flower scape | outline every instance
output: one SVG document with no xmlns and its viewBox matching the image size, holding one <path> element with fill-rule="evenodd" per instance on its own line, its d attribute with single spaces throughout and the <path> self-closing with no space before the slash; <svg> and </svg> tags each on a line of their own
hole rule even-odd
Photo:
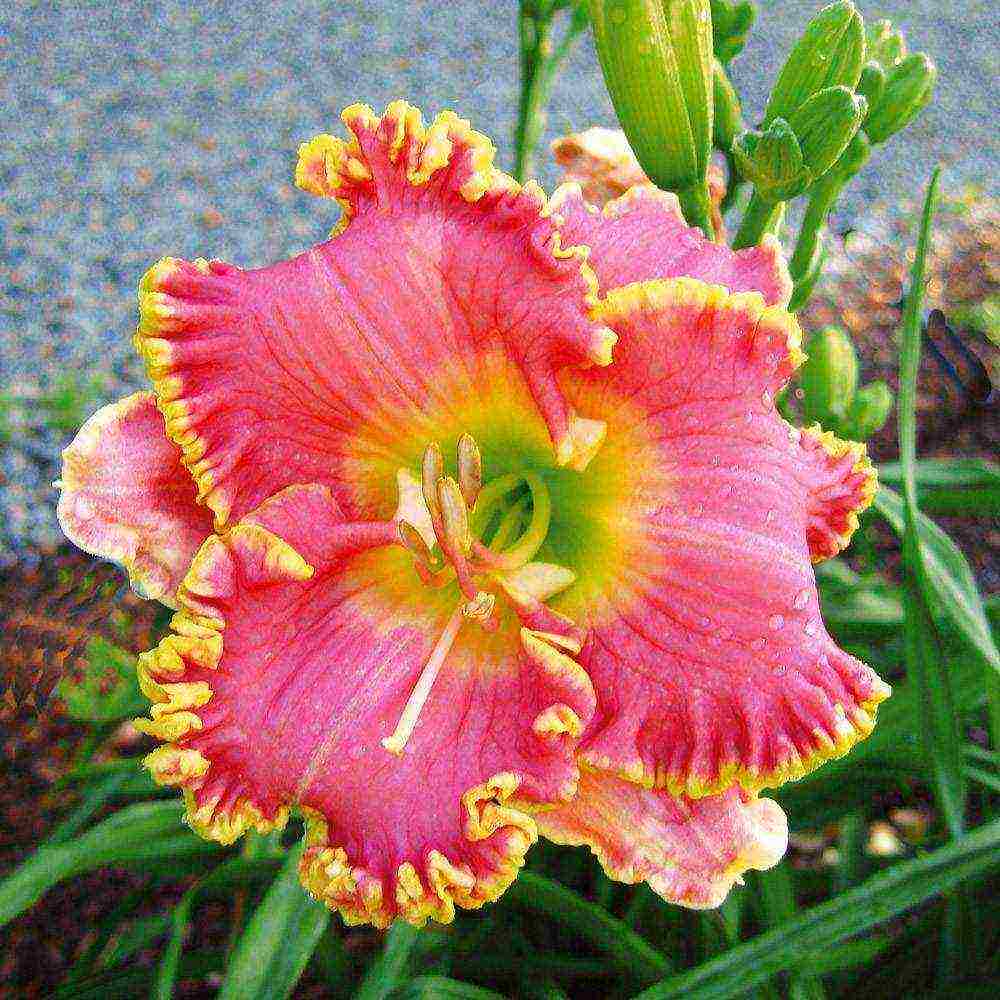
<svg viewBox="0 0 1000 1000">
<path fill-rule="evenodd" d="M 303 190 L 340 203 L 342 220 L 329 240 L 292 259 L 255 271 L 211 260 L 163 259 L 142 278 L 136 343 L 153 386 L 91 416 L 64 453 L 59 518 L 79 547 L 124 565 L 138 591 L 176 609 L 169 636 L 139 659 L 140 684 L 153 705 L 138 727 L 163 743 L 145 759 L 156 780 L 182 789 L 193 829 L 227 844 L 248 830 L 275 831 L 297 809 L 308 829 L 299 873 L 306 888 L 352 923 L 443 920 L 497 898 L 513 880 L 537 836 L 592 849 L 612 879 L 647 883 L 666 900 L 692 907 L 716 907 L 746 870 L 772 867 L 786 851 L 787 820 L 765 790 L 804 775 L 868 735 L 888 687 L 866 666 L 838 648 L 823 628 L 812 564 L 843 550 L 877 486 L 863 446 L 785 423 L 773 401 L 803 358 L 797 322 L 785 308 L 792 287 L 776 240 L 736 252 L 684 224 L 676 198 L 641 182 L 599 209 L 568 183 L 548 199 L 534 182 L 522 186 L 493 166 L 494 146 L 450 111 L 426 125 L 416 108 L 394 101 L 380 118 L 360 104 L 343 112 L 350 139 L 321 135 L 301 146 L 295 180 Z"/>
</svg>

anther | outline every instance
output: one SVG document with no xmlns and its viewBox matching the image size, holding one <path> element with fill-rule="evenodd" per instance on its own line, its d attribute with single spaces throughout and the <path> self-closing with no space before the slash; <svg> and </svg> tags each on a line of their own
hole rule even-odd
<svg viewBox="0 0 1000 1000">
<path fill-rule="evenodd" d="M 414 526 L 405 520 L 400 519 L 397 523 L 397 529 L 399 537 L 401 543 L 419 563 L 427 569 L 432 569 L 434 562 L 432 554 L 425 540 Z"/>
<path fill-rule="evenodd" d="M 481 454 L 477 444 L 472 436 L 467 433 L 463 433 L 458 440 L 457 449 L 458 481 L 462 495 L 468 508 L 473 508 L 479 495 L 482 485 L 483 468 Z"/>
<path fill-rule="evenodd" d="M 472 537 L 466 503 L 458 483 L 452 477 L 440 477 L 437 482 L 436 496 L 442 522 L 445 544 L 467 557 L 472 547 Z"/>
<path fill-rule="evenodd" d="M 436 443 L 430 443 L 424 451 L 422 462 L 422 475 L 421 482 L 424 500 L 436 529 L 440 521 L 440 509 L 437 494 L 437 488 L 438 480 L 442 477 L 444 468 L 442 455 L 440 449 Z"/>
</svg>

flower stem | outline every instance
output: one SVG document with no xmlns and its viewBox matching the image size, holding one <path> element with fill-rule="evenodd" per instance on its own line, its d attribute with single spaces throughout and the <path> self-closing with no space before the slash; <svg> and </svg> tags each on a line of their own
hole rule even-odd
<svg viewBox="0 0 1000 1000">
<path fill-rule="evenodd" d="M 519 18 L 521 87 L 515 141 L 515 162 L 513 174 L 518 181 L 523 181 L 532 168 L 535 151 L 545 127 L 546 111 L 553 83 L 561 65 L 572 49 L 587 24 L 587 17 L 581 5 L 575 8 L 567 28 L 558 45 L 554 47 L 552 37 L 553 20 L 557 4 L 535 0 L 521 0 Z"/>
<path fill-rule="evenodd" d="M 784 202 L 766 202 L 755 190 L 733 243 L 733 249 L 739 249 L 759 244 L 765 234 L 775 234 L 783 218 L 784 212 Z"/>
</svg>

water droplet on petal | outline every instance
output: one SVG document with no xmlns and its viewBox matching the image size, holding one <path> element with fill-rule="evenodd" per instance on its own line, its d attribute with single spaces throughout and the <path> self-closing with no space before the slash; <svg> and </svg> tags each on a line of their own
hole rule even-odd
<svg viewBox="0 0 1000 1000">
<path fill-rule="evenodd" d="M 771 393 L 766 389 L 762 394 L 761 401 L 765 408 L 770 409 L 773 405 L 773 397 Z"/>
<path fill-rule="evenodd" d="M 750 645 L 752 649 L 756 651 L 760 651 L 764 649 L 766 645 L 766 639 L 762 637 L 752 641 Z"/>
<path fill-rule="evenodd" d="M 819 633 L 819 624 L 814 620 L 810 620 L 805 625 L 803 629 L 806 635 L 814 637 Z"/>
<path fill-rule="evenodd" d="M 799 591 L 794 600 L 794 607 L 799 610 L 803 610 L 808 606 L 810 598 L 810 593 L 807 587 Z"/>
<path fill-rule="evenodd" d="M 781 630 L 785 624 L 785 620 L 783 616 L 779 614 L 772 614 L 769 619 L 769 626 L 772 630 L 777 631 Z"/>
</svg>

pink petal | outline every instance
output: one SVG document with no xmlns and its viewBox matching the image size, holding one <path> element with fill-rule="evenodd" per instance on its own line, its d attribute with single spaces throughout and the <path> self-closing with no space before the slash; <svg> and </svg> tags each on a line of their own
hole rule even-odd
<svg viewBox="0 0 1000 1000">
<path fill-rule="evenodd" d="M 774 409 L 773 399 L 800 359 L 798 325 L 783 309 L 765 308 L 759 295 L 737 295 L 687 278 L 633 285 L 610 293 L 597 315 L 620 335 L 614 364 L 608 369 L 574 373 L 566 392 L 580 413 L 608 421 L 607 445 L 594 466 L 621 495 L 606 518 L 606 540 L 595 556 L 607 580 L 596 597 L 569 594 L 559 606 L 590 632 L 580 658 L 598 693 L 598 710 L 580 748 L 588 766 L 612 770 L 636 782 L 694 796 L 718 792 L 737 780 L 751 792 L 803 775 L 830 757 L 841 755 L 872 729 L 874 709 L 889 691 L 870 669 L 837 648 L 822 626 L 808 539 L 821 486 L 815 456 Z"/>
<path fill-rule="evenodd" d="M 577 664 L 542 641 L 522 641 L 521 627 L 512 612 L 503 612 L 499 631 L 489 634 L 468 622 L 462 626 L 401 756 L 386 751 L 380 741 L 392 732 L 451 611 L 448 597 L 417 586 L 410 558 L 394 541 L 394 523 L 347 521 L 324 486 L 291 487 L 202 547 L 182 587 L 174 634 L 140 661 L 144 687 L 156 703 L 145 729 L 169 743 L 151 756 L 150 765 L 158 779 L 185 788 L 191 822 L 202 834 L 228 842 L 252 825 L 264 830 L 283 823 L 290 806 L 301 806 L 309 820 L 309 845 L 301 864 L 307 888 L 353 922 L 368 921 L 384 926 L 397 916 L 416 922 L 451 919 L 455 906 L 476 907 L 499 895 L 513 879 L 537 830 L 522 804 L 565 800 L 576 790 L 575 741 L 593 711 L 593 689 Z"/>
<path fill-rule="evenodd" d="M 344 112 L 352 140 L 320 136 L 301 149 L 297 180 L 306 190 L 337 197 L 350 224 L 339 235 L 292 260 L 251 272 L 218 262 L 163 260 L 148 273 L 141 286 L 141 321 L 136 339 L 165 412 L 169 436 L 177 443 L 219 525 L 241 516 L 281 488 L 300 481 L 328 484 L 351 516 L 372 516 L 399 466 L 409 464 L 412 448 L 462 430 L 503 380 L 516 383 L 511 396 L 527 390 L 544 417 L 562 464 L 572 464 L 578 434 L 556 377 L 566 366 L 609 362 L 613 337 L 587 314 L 596 286 L 582 250 L 564 249 L 538 187 L 521 187 L 492 167 L 493 146 L 451 113 L 442 114 L 425 130 L 417 110 L 396 101 L 381 119 L 358 105 Z M 388 482 L 373 482 L 375 466 Z"/>
<path fill-rule="evenodd" d="M 774 800 L 752 797 L 734 785 L 719 794 L 696 799 L 676 797 L 662 790 L 650 790 L 607 773 L 583 770 L 577 796 L 572 801 L 542 812 L 537 817 L 539 833 L 559 844 L 589 846 L 610 878 L 630 884 L 644 881 L 666 901 L 697 909 L 719 907 L 734 884 L 742 884 L 742 874 L 749 870 L 766 870 L 780 861 L 787 847 L 787 819 Z"/>
<path fill-rule="evenodd" d="M 85 551 L 120 564 L 127 570 L 132 586 L 143 595 L 173 606 L 177 587 L 189 567 L 193 555 L 212 529 L 211 513 L 195 502 L 195 485 L 182 466 L 180 449 L 167 439 L 153 392 L 140 392 L 104 407 L 88 419 L 64 453 L 57 514 L 62 528 L 71 541 Z"/>
<path fill-rule="evenodd" d="M 566 241 L 591 247 L 590 260 L 602 289 L 648 279 L 687 276 L 722 285 L 733 292 L 759 291 L 768 305 L 786 305 L 790 297 L 792 286 L 780 245 L 772 236 L 765 237 L 760 246 L 734 251 L 725 245 L 707 240 L 699 230 L 685 225 L 676 196 L 649 186 L 634 187 L 599 211 L 586 203 L 577 185 L 564 185 L 553 194 L 551 204 L 561 221 L 560 228 Z"/>
</svg>

